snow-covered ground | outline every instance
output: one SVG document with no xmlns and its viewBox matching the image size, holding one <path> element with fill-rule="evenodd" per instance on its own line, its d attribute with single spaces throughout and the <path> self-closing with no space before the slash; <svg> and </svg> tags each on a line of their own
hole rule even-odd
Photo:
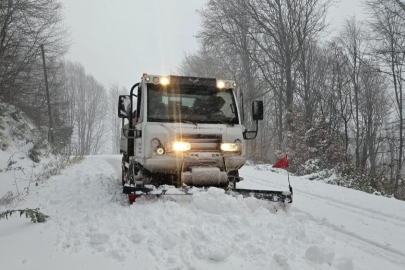
<svg viewBox="0 0 405 270">
<path fill-rule="evenodd" d="M 51 217 L 46 224 L 32 224 L 28 219 L 17 217 L 0 221 L 0 269 L 7 269 L 293 269 L 349 270 L 354 269 L 405 269 L 405 202 L 290 176 L 295 193 L 293 205 L 289 214 L 283 211 L 272 213 L 265 202 L 250 198 L 237 198 L 226 195 L 219 189 L 212 188 L 205 192 L 197 192 L 192 196 L 179 196 L 171 198 L 140 198 L 130 207 L 121 192 L 120 179 L 120 156 L 87 157 L 82 163 L 67 168 L 58 176 L 53 177 L 40 186 L 31 188 L 30 194 L 17 207 L 40 207 L 43 212 Z M 281 190 L 287 188 L 287 176 L 284 171 L 275 172 L 268 166 L 246 166 L 240 172 L 246 178 L 238 187 Z"/>
<path fill-rule="evenodd" d="M 39 183 L 39 179 L 44 179 L 48 177 L 58 158 L 50 153 L 50 148 L 46 146 L 46 141 L 39 130 L 26 114 L 14 106 L 0 102 L 0 205 L 5 202 L 7 196 L 10 200 L 13 198 L 14 202 L 18 202 L 21 198 L 26 196 L 32 186 Z"/>
</svg>

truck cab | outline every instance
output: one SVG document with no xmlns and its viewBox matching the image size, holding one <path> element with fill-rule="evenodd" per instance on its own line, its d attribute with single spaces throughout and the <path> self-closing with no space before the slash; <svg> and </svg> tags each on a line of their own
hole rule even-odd
<svg viewBox="0 0 405 270">
<path fill-rule="evenodd" d="M 241 115 L 236 92 L 236 82 L 229 80 L 221 80 L 213 78 L 207 78 L 176 76 L 162 76 L 145 74 L 139 83 L 132 88 L 130 95 L 119 96 L 118 114 L 123 120 L 120 149 L 123 156 L 123 184 L 141 187 L 147 185 L 153 185 L 157 186 L 165 184 L 178 186 L 225 186 L 242 180 L 238 174 L 238 170 L 246 163 L 245 150 L 245 140 L 255 138 L 257 131 L 257 121 L 263 119 L 263 101 L 253 101 L 253 117 L 256 122 L 256 131 L 247 131 L 242 124 Z"/>
</svg>

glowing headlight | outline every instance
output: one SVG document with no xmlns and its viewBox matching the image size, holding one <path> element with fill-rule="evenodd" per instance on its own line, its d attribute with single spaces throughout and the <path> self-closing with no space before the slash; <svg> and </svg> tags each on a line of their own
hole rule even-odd
<svg viewBox="0 0 405 270">
<path fill-rule="evenodd" d="M 191 147 L 190 143 L 184 142 L 174 142 L 173 145 L 173 150 L 176 151 L 187 151 L 191 149 Z"/>
<path fill-rule="evenodd" d="M 217 88 L 221 89 L 225 87 L 225 82 L 223 81 L 217 81 Z"/>
<path fill-rule="evenodd" d="M 160 83 L 163 85 L 167 85 L 169 82 L 168 78 L 164 77 L 163 76 L 160 80 Z"/>
<path fill-rule="evenodd" d="M 232 152 L 237 151 L 239 150 L 239 146 L 237 144 L 231 143 L 222 143 L 221 146 L 221 150 L 223 151 Z"/>
</svg>

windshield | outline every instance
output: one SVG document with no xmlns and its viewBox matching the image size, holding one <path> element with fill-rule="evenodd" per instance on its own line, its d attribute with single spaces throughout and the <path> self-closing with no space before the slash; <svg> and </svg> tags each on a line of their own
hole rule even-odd
<svg viewBox="0 0 405 270">
<path fill-rule="evenodd" d="M 204 123 L 215 123 L 238 124 L 238 118 L 236 106 L 232 90 L 226 90 L 220 91 L 216 88 L 180 86 L 163 88 L 161 85 L 148 85 L 148 121 L 155 122 L 181 122 Z"/>
</svg>

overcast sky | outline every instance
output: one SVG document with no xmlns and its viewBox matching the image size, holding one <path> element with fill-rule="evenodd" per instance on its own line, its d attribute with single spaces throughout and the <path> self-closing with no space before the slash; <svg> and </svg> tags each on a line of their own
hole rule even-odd
<svg viewBox="0 0 405 270">
<path fill-rule="evenodd" d="M 116 82 L 121 85 L 129 88 L 140 79 L 142 73 L 169 75 L 175 73 L 185 53 L 189 53 L 198 49 L 198 45 L 194 37 L 199 28 L 199 20 L 196 10 L 202 8 L 207 0 L 71 0 L 62 0 L 65 10 L 65 20 L 71 31 L 72 46 L 67 56 L 68 60 L 80 62 L 94 77 L 108 88 L 111 83 Z M 360 0 L 343 0 L 330 10 L 329 20 L 333 20 L 333 27 L 338 27 L 345 18 L 355 14 L 360 18 L 364 17 L 360 4 Z"/>
</svg>

